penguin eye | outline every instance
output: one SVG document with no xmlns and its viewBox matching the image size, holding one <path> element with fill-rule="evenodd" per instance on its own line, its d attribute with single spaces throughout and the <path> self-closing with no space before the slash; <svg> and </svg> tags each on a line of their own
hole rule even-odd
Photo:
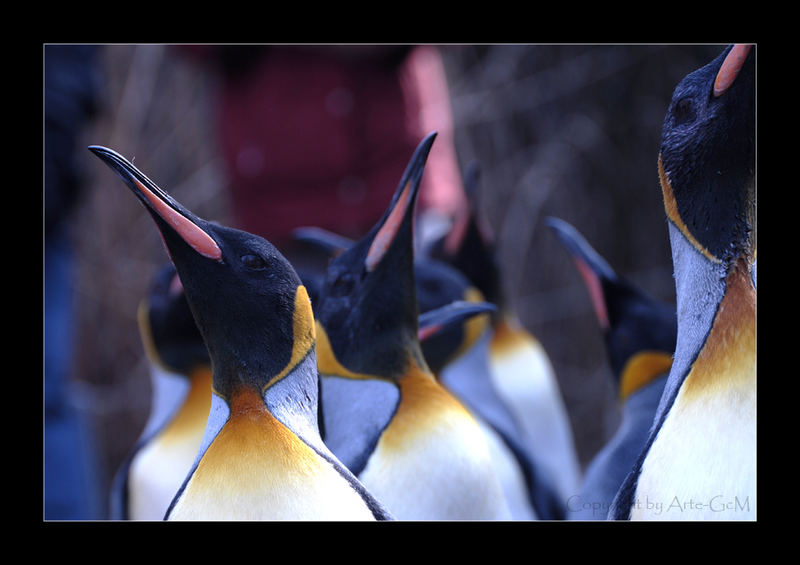
<svg viewBox="0 0 800 565">
<path fill-rule="evenodd" d="M 241 261 L 247 268 L 255 270 L 262 270 L 266 268 L 267 264 L 266 260 L 259 256 L 254 254 L 246 254 L 241 256 Z"/>
<path fill-rule="evenodd" d="M 694 110 L 692 102 L 690 98 L 686 97 L 677 101 L 674 107 L 673 112 L 676 123 L 681 124 L 693 119 L 694 115 Z"/>
</svg>

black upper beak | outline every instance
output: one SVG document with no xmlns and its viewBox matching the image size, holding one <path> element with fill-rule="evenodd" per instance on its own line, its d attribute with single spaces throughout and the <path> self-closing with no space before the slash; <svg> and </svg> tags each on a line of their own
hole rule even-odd
<svg viewBox="0 0 800 565">
<path fill-rule="evenodd" d="M 335 257 L 350 248 L 354 243 L 351 239 L 322 228 L 316 227 L 302 227 L 294 229 L 292 233 L 294 239 L 316 247 L 325 252 L 331 257 Z"/>
<path fill-rule="evenodd" d="M 421 342 L 434 335 L 450 326 L 473 316 L 489 312 L 495 312 L 497 309 L 495 305 L 485 302 L 455 301 L 451 303 L 424 313 L 420 314 L 418 318 L 419 324 L 418 337 Z"/>
<path fill-rule="evenodd" d="M 572 225 L 558 218 L 552 217 L 548 217 L 546 220 L 547 225 L 551 228 L 576 262 L 580 262 L 594 273 L 602 278 L 609 280 L 614 280 L 618 278 L 615 272 L 603 257 L 598 254 Z"/>
<path fill-rule="evenodd" d="M 437 133 L 433 132 L 423 139 L 416 149 L 402 177 L 389 208 L 377 226 L 365 260 L 365 266 L 370 272 L 380 262 L 394 241 L 402 226 L 413 219 L 413 213 L 418 194 L 422 176 L 429 153 Z"/>
<path fill-rule="evenodd" d="M 558 218 L 548 217 L 546 221 L 549 227 L 553 230 L 570 254 L 582 278 L 589 293 L 596 316 L 602 328 L 608 329 L 610 324 L 608 311 L 606 303 L 604 281 L 611 282 L 620 280 L 616 273 L 601 255 L 600 256 L 574 227 L 568 223 Z"/>
<path fill-rule="evenodd" d="M 159 187 L 119 153 L 105 147 L 92 145 L 88 148 L 121 177 L 125 183 L 144 204 L 154 217 L 162 221 L 159 226 L 166 224 L 191 247 L 198 253 L 206 257 L 219 261 L 222 257 L 221 250 L 213 238 L 205 230 L 200 227 L 201 220 L 185 208 Z"/>
</svg>

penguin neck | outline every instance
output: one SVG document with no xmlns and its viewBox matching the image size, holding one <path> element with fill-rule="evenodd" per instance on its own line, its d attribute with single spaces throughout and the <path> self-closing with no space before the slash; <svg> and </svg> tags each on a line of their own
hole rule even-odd
<svg viewBox="0 0 800 565">
<path fill-rule="evenodd" d="M 285 351 L 272 349 L 267 345 L 252 347 L 252 341 L 240 351 L 233 348 L 222 348 L 218 350 L 210 350 L 212 360 L 214 392 L 229 403 L 233 401 L 234 396 L 239 390 L 252 389 L 267 401 L 271 396 L 270 391 L 277 387 L 285 396 L 303 404 L 312 402 L 315 413 L 317 400 L 316 347 L 315 322 L 310 302 L 305 287 L 300 284 L 296 291 L 291 331 L 291 349 L 288 353 L 288 358 L 280 365 L 275 364 L 275 357 L 285 359 Z M 251 354 L 245 358 L 241 351 Z M 276 405 L 280 406 L 283 400 L 279 400 Z"/>
<path fill-rule="evenodd" d="M 678 336 L 675 359 L 655 420 L 656 428 L 651 434 L 652 441 L 643 460 L 636 481 L 635 492 L 622 487 L 623 497 L 635 496 L 637 502 L 647 498 L 653 501 L 709 499 L 719 495 L 728 496 L 746 505 L 749 513 L 750 498 L 755 498 L 756 299 L 749 265 L 744 255 L 727 268 L 721 263 L 711 262 L 682 237 L 674 237 L 673 244 L 676 248 L 675 276 L 678 287 Z M 706 505 L 711 512 L 684 515 L 692 519 L 729 519 Z M 631 508 L 633 518 L 647 517 L 646 510 L 638 504 Z M 738 515 L 741 509 L 725 507 Z"/>
<path fill-rule="evenodd" d="M 714 370 L 705 375 L 720 375 L 720 369 L 725 369 L 728 375 L 734 365 L 755 367 L 755 327 L 756 297 L 749 265 L 744 255 L 732 263 L 712 262 L 693 245 L 673 223 L 669 223 L 669 228 L 675 272 L 678 329 L 676 349 L 668 389 L 680 388 L 695 365 L 702 362 L 714 364 Z M 737 351 L 736 360 L 719 352 L 726 351 Z M 692 384 L 698 385 L 696 378 Z M 665 394 L 665 399 L 671 395 Z"/>
<path fill-rule="evenodd" d="M 309 423 L 315 429 L 318 398 L 318 393 L 315 352 L 313 348 L 301 359 L 287 370 L 276 376 L 262 375 L 256 377 L 249 375 L 245 378 L 237 369 L 221 370 L 215 367 L 213 377 L 214 393 L 225 400 L 232 415 L 241 407 L 251 412 L 252 398 L 260 398 L 264 409 L 291 429 L 299 433 L 299 429 L 307 429 Z M 241 405 L 242 398 L 248 400 Z M 224 395 L 221 390 L 227 391 Z"/>
<path fill-rule="evenodd" d="M 319 386 L 316 355 L 314 348 L 299 362 L 295 365 L 287 376 L 276 381 L 264 392 L 264 402 L 271 413 L 281 422 L 309 444 L 319 448 L 321 443 L 318 421 Z"/>
<path fill-rule="evenodd" d="M 726 279 L 726 292 L 719 305 L 709 334 L 693 365 L 692 370 L 684 383 L 685 394 L 705 393 L 722 385 L 735 390 L 754 389 L 756 372 L 756 294 L 752 282 L 750 269 L 742 257 L 733 266 Z"/>
<path fill-rule="evenodd" d="M 263 394 L 256 386 L 239 386 L 226 399 L 214 394 L 206 432 L 195 464 L 167 513 L 167 519 L 227 520 L 232 519 L 269 520 L 341 519 L 366 520 L 377 518 L 380 508 L 360 488 L 353 478 L 335 459 L 320 438 L 316 420 L 317 388 L 316 358 L 308 354 L 286 377 L 273 383 Z"/>
<path fill-rule="evenodd" d="M 370 363 L 365 370 L 351 368 L 343 358 L 336 352 L 329 336 L 321 322 L 317 321 L 316 332 L 318 343 L 317 362 L 320 373 L 331 376 L 336 376 L 352 379 L 377 379 L 395 382 L 404 378 L 407 373 L 409 367 L 420 367 L 430 375 L 430 370 L 425 362 L 420 344 L 416 338 L 403 333 L 370 343 L 372 359 L 394 359 L 390 364 Z"/>
<path fill-rule="evenodd" d="M 436 421 L 449 420 L 455 412 L 462 416 L 468 414 L 462 404 L 438 382 L 426 366 L 421 366 L 411 360 L 403 375 L 396 380 L 400 393 L 401 400 L 398 404 L 390 425 L 391 433 L 385 432 L 382 436 L 383 446 L 397 450 L 399 445 L 408 445 L 409 438 L 424 430 L 431 430 Z"/>
</svg>

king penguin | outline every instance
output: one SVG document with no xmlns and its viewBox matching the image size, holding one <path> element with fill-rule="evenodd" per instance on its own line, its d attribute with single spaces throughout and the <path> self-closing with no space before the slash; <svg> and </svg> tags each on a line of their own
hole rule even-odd
<svg viewBox="0 0 800 565">
<path fill-rule="evenodd" d="M 414 274 L 413 219 L 418 190 L 427 157 L 436 134 L 430 134 L 419 144 L 383 217 L 367 234 L 331 260 L 316 306 L 323 437 L 330 448 L 398 520 L 510 520 L 510 513 L 491 460 L 482 431 L 467 409 L 436 380 L 423 357 L 418 337 L 418 307 Z"/>
<path fill-rule="evenodd" d="M 615 433 L 593 458 L 585 470 L 581 492 L 567 501 L 567 518 L 575 520 L 605 520 L 614 497 L 647 441 L 672 363 L 676 343 L 677 323 L 674 305 L 658 301 L 632 282 L 618 274 L 572 225 L 558 218 L 547 218 L 547 222 L 572 257 L 588 291 L 598 323 L 604 337 L 607 355 L 620 407 L 620 423 Z"/>
<path fill-rule="evenodd" d="M 512 411 L 496 391 L 491 378 L 488 357 L 491 332 L 491 313 L 496 312 L 496 306 L 484 301 L 482 293 L 459 271 L 445 262 L 421 255 L 414 259 L 414 274 L 419 312 L 419 339 L 425 361 L 437 380 L 467 408 L 483 430 L 513 520 L 556 520 L 565 518 L 565 503 L 558 495 L 548 469 L 535 459 L 524 442 L 524 434 Z M 326 251 L 332 258 L 354 245 L 350 239 L 317 227 L 303 227 L 294 231 L 296 239 Z"/>
<path fill-rule="evenodd" d="M 562 501 L 574 495 L 580 484 L 581 470 L 574 442 L 572 426 L 552 364 L 541 342 L 523 326 L 508 299 L 503 287 L 502 272 L 496 256 L 492 231 L 477 203 L 480 172 L 477 163 L 472 163 L 464 173 L 464 186 L 467 206 L 456 214 L 451 227 L 446 235 L 421 243 L 424 255 L 449 263 L 464 274 L 484 296 L 487 301 L 497 305 L 498 310 L 492 317 L 492 333 L 489 345 L 490 374 L 496 391 L 512 411 L 522 430 L 524 444 L 529 452 L 534 455 L 554 482 Z"/>
<path fill-rule="evenodd" d="M 705 66 L 687 75 L 676 87 L 663 124 L 658 169 L 668 223 L 675 278 L 678 330 L 673 364 L 647 445 L 616 496 L 608 517 L 620 520 L 755 520 L 756 513 L 756 292 L 752 270 L 756 251 L 755 140 L 755 46 L 733 44 Z"/>
<path fill-rule="evenodd" d="M 203 220 L 181 205 L 114 150 L 92 145 L 89 149 L 115 171 L 145 206 L 153 218 L 180 277 L 192 314 L 206 345 L 212 364 L 212 397 L 205 432 L 195 460 L 164 518 L 172 520 L 368 520 L 392 518 L 388 512 L 323 444 L 318 427 L 318 376 L 316 367 L 314 318 L 308 295 L 294 269 L 272 244 L 258 236 Z"/>
<path fill-rule="evenodd" d="M 194 321 L 174 266 L 169 262 L 157 272 L 148 294 L 140 303 L 138 314 L 140 335 L 150 368 L 151 402 L 149 417 L 138 440 L 116 474 L 112 488 L 112 517 L 116 519 L 139 520 L 161 520 L 191 467 L 202 441 L 211 404 L 212 378 L 211 362 L 203 340 Z"/>
</svg>

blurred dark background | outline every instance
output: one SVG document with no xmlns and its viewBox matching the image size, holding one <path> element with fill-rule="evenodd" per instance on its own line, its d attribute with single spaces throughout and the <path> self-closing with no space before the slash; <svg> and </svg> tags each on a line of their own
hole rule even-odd
<svg viewBox="0 0 800 565">
<path fill-rule="evenodd" d="M 670 251 L 656 167 L 661 124 L 673 89 L 682 77 L 717 56 L 722 45 L 513 45 L 439 45 L 450 91 L 456 153 L 462 166 L 476 160 L 482 169 L 480 201 L 496 236 L 507 290 L 522 321 L 543 343 L 555 368 L 570 415 L 581 462 L 585 465 L 613 432 L 618 421 L 616 402 L 602 341 L 587 294 L 571 261 L 542 220 L 553 215 L 573 223 L 617 271 L 663 300 L 674 301 Z M 97 45 L 98 105 L 75 143 L 81 188 L 65 229 L 74 260 L 71 328 L 72 356 L 68 371 L 68 402 L 86 422 L 96 470 L 92 485 L 97 498 L 92 510 L 78 518 L 105 518 L 105 498 L 113 474 L 142 429 L 149 409 L 150 387 L 148 370 L 136 323 L 137 307 L 155 271 L 167 258 L 151 218 L 111 172 L 84 147 L 94 143 L 114 148 L 134 161 L 150 178 L 201 217 L 232 225 L 229 196 L 209 114 L 215 78 L 162 45 Z"/>
</svg>

